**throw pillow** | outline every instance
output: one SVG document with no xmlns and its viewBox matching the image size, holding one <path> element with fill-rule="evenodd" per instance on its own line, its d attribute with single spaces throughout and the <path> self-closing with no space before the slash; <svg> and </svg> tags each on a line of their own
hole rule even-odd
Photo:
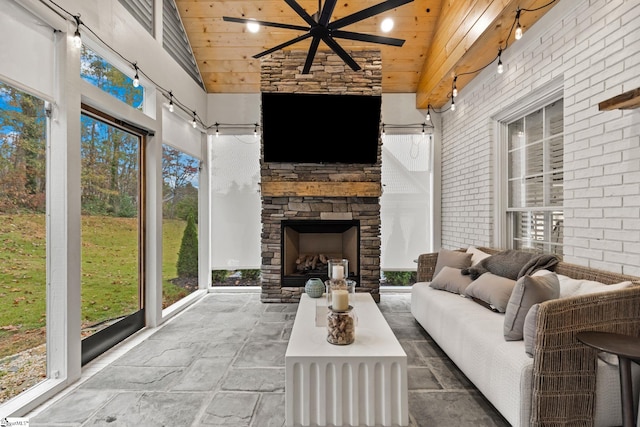
<svg viewBox="0 0 640 427">
<path fill-rule="evenodd" d="M 556 274 L 547 270 L 540 270 L 530 276 L 526 275 L 517 280 L 508 302 L 505 314 L 503 333 L 506 341 L 510 341 L 523 339 L 523 331 L 526 317 L 531 307 L 535 304 L 551 299 L 559 298 L 559 282 Z"/>
<path fill-rule="evenodd" d="M 590 294 L 600 292 L 613 291 L 626 288 L 634 284 L 630 281 L 625 281 L 615 284 L 607 285 L 601 282 L 594 281 L 590 280 L 574 279 L 570 277 L 558 274 L 560 289 L 560 297 L 563 298 Z"/>
<path fill-rule="evenodd" d="M 436 276 L 434 277 L 429 286 L 435 289 L 443 290 L 458 294 L 464 294 L 464 292 L 467 287 L 472 281 L 469 276 L 465 276 L 461 274 L 461 269 L 452 267 L 444 266 Z"/>
<path fill-rule="evenodd" d="M 487 303 L 494 310 L 503 313 L 506 311 L 507 304 L 515 285 L 515 280 L 499 276 L 492 273 L 484 273 L 467 287 L 465 291 L 466 296 L 478 299 Z"/>
<path fill-rule="evenodd" d="M 484 259 L 487 258 L 491 255 L 485 252 L 484 252 L 473 246 L 470 246 L 467 250 L 466 252 L 472 254 L 471 261 L 471 266 L 473 266 L 477 264 Z"/>
<path fill-rule="evenodd" d="M 539 308 L 539 303 L 532 305 L 526 315 L 524 324 L 523 329 L 523 337 L 525 348 L 525 352 L 529 357 L 533 357 L 534 353 L 535 343 L 535 337 L 537 320 L 537 316 Z"/>
<path fill-rule="evenodd" d="M 450 267 L 463 269 L 469 267 L 471 264 L 471 255 L 464 252 L 455 251 L 444 249 L 440 249 L 434 270 L 433 277 L 436 277 L 442 268 L 446 266 Z"/>
</svg>

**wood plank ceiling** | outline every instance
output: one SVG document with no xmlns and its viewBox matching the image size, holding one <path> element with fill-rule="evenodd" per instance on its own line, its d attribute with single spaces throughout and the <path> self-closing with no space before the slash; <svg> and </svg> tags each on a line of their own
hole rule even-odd
<svg viewBox="0 0 640 427">
<path fill-rule="evenodd" d="M 416 93 L 416 107 L 424 109 L 429 104 L 437 109 L 446 104 L 450 96 L 454 74 L 460 76 L 455 83 L 459 91 L 476 76 L 463 73 L 479 69 L 495 58 L 510 32 L 518 8 L 522 9 L 520 23 L 525 31 L 553 7 L 554 3 L 546 7 L 550 0 L 416 0 L 407 4 L 348 26 L 345 30 L 405 39 L 402 48 L 340 39 L 339 43 L 347 50 L 380 48 L 382 57 L 383 93 Z M 257 33 L 249 33 L 243 24 L 222 21 L 223 16 L 246 18 L 305 26 L 305 22 L 282 0 L 175 0 L 208 93 L 257 93 L 260 89 L 260 60 L 251 56 L 305 33 L 265 26 Z M 379 3 L 384 0 L 343 0 L 337 3 L 331 21 L 338 19 Z M 390 33 L 384 34 L 378 29 L 384 17 L 393 17 L 396 25 Z M 298 0 L 299 4 L 311 15 L 318 10 L 318 0 Z M 310 44 L 308 39 L 287 48 L 296 50 L 307 50 Z M 321 42 L 319 49 L 329 49 Z M 512 33 L 507 45 L 514 42 Z"/>
</svg>

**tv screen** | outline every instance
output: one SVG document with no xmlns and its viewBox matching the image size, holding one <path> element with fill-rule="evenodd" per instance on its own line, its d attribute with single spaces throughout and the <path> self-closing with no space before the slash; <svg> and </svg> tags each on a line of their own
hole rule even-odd
<svg viewBox="0 0 640 427">
<path fill-rule="evenodd" d="M 277 92 L 273 93 L 262 93 L 262 122 L 263 158 L 265 162 L 374 164 L 378 158 L 378 149 L 381 109 L 381 95 L 313 94 L 286 93 Z"/>
</svg>

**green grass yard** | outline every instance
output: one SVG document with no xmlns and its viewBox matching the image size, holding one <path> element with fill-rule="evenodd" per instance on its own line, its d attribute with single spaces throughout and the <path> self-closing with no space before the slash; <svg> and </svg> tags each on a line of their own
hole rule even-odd
<svg viewBox="0 0 640 427">
<path fill-rule="evenodd" d="M 45 216 L 41 214 L 21 214 L 17 215 L 0 215 L 0 358 L 45 343 L 46 309 L 46 245 Z M 138 279 L 137 219 L 94 216 L 82 216 L 82 294 L 82 323 L 83 327 L 132 313 L 138 309 Z M 170 282 L 176 275 L 177 254 L 186 222 L 181 220 L 165 220 L 163 230 L 163 281 L 164 307 L 187 295 L 188 291 Z"/>
</svg>

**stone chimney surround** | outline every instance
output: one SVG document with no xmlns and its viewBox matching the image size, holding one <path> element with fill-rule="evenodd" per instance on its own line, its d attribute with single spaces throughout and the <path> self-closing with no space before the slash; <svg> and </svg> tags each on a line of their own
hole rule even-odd
<svg viewBox="0 0 640 427">
<path fill-rule="evenodd" d="M 383 142 L 378 140 L 378 161 L 374 164 L 326 164 L 266 163 L 261 160 L 261 185 L 262 213 L 261 253 L 262 259 L 261 298 L 262 302 L 297 302 L 305 287 L 282 287 L 281 282 L 281 221 L 286 220 L 358 220 L 360 224 L 360 282 L 356 291 L 371 293 L 375 300 L 379 302 L 380 272 L 380 247 L 381 146 Z M 381 95 L 381 56 L 379 50 L 349 52 L 362 69 L 355 72 L 331 51 L 317 51 L 310 74 L 302 75 L 301 71 L 307 55 L 307 51 L 278 51 L 261 61 L 261 92 L 357 94 L 362 95 Z"/>
</svg>

